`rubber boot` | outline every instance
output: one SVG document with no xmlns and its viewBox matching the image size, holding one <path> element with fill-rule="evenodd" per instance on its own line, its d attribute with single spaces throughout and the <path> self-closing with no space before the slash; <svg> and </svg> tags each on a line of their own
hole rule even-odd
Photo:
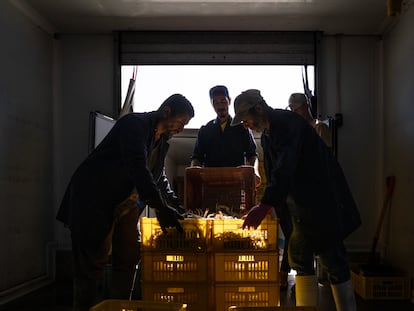
<svg viewBox="0 0 414 311">
<path fill-rule="evenodd" d="M 307 276 L 296 276 L 295 280 L 296 284 L 295 294 L 296 296 L 296 306 L 318 306 L 318 298 L 319 294 L 318 285 L 318 279 L 316 275 L 309 275 Z"/>
<path fill-rule="evenodd" d="M 334 285 L 331 285 L 333 297 L 335 302 L 336 308 L 337 311 L 355 311 L 357 310 L 356 306 L 356 302 L 353 288 L 351 280 L 338 284 Z"/>
</svg>

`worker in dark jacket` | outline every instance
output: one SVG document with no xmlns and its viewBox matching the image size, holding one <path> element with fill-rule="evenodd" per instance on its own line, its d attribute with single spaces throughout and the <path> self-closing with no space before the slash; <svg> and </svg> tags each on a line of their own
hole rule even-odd
<svg viewBox="0 0 414 311">
<path fill-rule="evenodd" d="M 288 287 L 288 276 L 291 271 L 291 269 L 288 258 L 289 239 L 293 231 L 293 227 L 291 217 L 288 209 L 286 203 L 284 204 L 279 204 L 275 206 L 275 213 L 278 219 L 279 224 L 283 234 L 285 242 L 283 249 L 283 254 L 280 266 L 279 276 L 280 288 L 281 291 L 286 291 Z M 267 182 L 272 180 L 273 165 L 276 165 L 272 161 L 273 156 L 270 148 L 268 148 L 270 141 L 269 143 L 268 135 L 261 135 L 261 145 L 263 149 L 263 158 L 265 174 Z"/>
<path fill-rule="evenodd" d="M 74 266 L 74 310 L 87 310 L 98 301 L 97 291 L 104 267 L 107 263 L 111 246 L 112 252 L 113 281 L 116 286 L 127 288 L 115 298 L 127 299 L 129 294 L 128 288 L 131 288 L 133 273 L 139 257 L 137 234 L 137 224 L 139 213 L 138 205 L 131 209 L 131 194 L 136 193 L 142 203 L 154 209 L 161 228 L 174 227 L 183 231 L 178 220 L 182 218 L 176 210 L 167 203 L 167 198 L 173 194 L 164 173 L 164 160 L 168 149 L 167 140 L 173 135 L 182 131 L 184 127 L 194 115 L 193 107 L 185 97 L 179 94 L 174 94 L 164 101 L 157 111 L 146 113 L 131 113 L 118 120 L 104 139 L 76 170 L 71 179 L 63 199 L 57 216 L 71 231 Z"/>
<path fill-rule="evenodd" d="M 291 111 L 275 109 L 268 106 L 258 90 L 246 90 L 235 99 L 235 117 L 232 123 L 236 125 L 241 123 L 265 136 L 268 143 L 264 148 L 271 156 L 272 174 L 260 204 L 251 208 L 242 227 L 257 227 L 273 207 L 287 203 L 292 219 L 293 231 L 289 241 L 289 261 L 292 268 L 297 271 L 296 284 L 296 304 L 300 306 L 317 305 L 318 286 L 313 263 L 314 254 L 319 255 L 321 264 L 328 273 L 337 310 L 357 310 L 343 240 L 360 226 L 360 216 L 340 166 L 326 145 L 305 119 Z"/>
<path fill-rule="evenodd" d="M 209 94 L 211 103 L 216 113 L 217 117 L 200 128 L 191 159 L 191 166 L 218 167 L 235 167 L 243 165 L 250 165 L 255 168 L 256 178 L 256 186 L 260 185 L 260 176 L 258 168 L 258 163 L 256 145 L 251 131 L 241 126 L 231 127 L 232 118 L 228 112 L 231 100 L 227 87 L 220 85 L 210 88 Z"/>
</svg>

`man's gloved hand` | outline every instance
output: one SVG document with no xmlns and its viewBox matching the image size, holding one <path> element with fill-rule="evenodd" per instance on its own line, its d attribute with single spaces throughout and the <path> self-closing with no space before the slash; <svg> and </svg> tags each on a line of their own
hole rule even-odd
<svg viewBox="0 0 414 311">
<path fill-rule="evenodd" d="M 166 233 L 166 228 L 170 227 L 174 227 L 176 228 L 178 232 L 183 233 L 183 229 L 181 225 L 178 220 L 182 220 L 185 218 L 179 214 L 176 209 L 168 205 L 166 205 L 162 208 L 157 210 L 156 213 L 157 218 L 163 232 Z"/>
<path fill-rule="evenodd" d="M 244 221 L 243 225 L 243 229 L 248 228 L 246 229 L 252 228 L 252 227 L 256 229 L 260 224 L 267 214 L 270 213 L 273 206 L 268 205 L 261 203 L 257 205 L 252 207 L 249 211 Z"/>
</svg>

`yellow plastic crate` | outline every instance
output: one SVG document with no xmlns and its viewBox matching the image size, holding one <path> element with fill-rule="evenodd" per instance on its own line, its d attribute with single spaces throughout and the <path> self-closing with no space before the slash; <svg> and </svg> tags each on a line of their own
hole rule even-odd
<svg viewBox="0 0 414 311">
<path fill-rule="evenodd" d="M 202 253 L 180 251 L 176 251 L 167 252 L 163 251 L 159 252 L 149 251 L 145 251 L 141 253 L 142 267 L 141 277 L 144 282 L 169 282 L 190 282 L 207 281 L 208 275 L 208 256 L 206 252 Z"/>
<path fill-rule="evenodd" d="M 224 284 L 215 284 L 215 291 L 216 311 L 228 311 L 230 306 L 245 307 L 259 307 L 278 306 L 279 304 L 280 291 L 278 282 L 271 283 L 246 283 Z"/>
<path fill-rule="evenodd" d="M 208 305 L 213 303 L 209 297 L 212 297 L 211 288 L 204 283 L 199 282 L 197 283 L 146 283 L 142 283 L 142 298 L 145 300 L 149 300 L 161 302 L 184 304 L 186 305 L 188 311 L 207 311 L 212 310 L 212 305 Z"/>
<path fill-rule="evenodd" d="M 351 270 L 351 278 L 355 292 L 364 299 L 373 300 L 387 300 L 410 299 L 410 278 L 403 276 L 365 276 L 355 272 Z"/>
<path fill-rule="evenodd" d="M 262 250 L 275 251 L 278 249 L 278 220 L 266 217 L 257 229 L 242 229 L 242 227 L 244 220 L 240 219 L 226 219 L 222 220 L 216 219 L 212 220 L 213 249 L 215 252 L 230 251 Z"/>
<path fill-rule="evenodd" d="M 232 306 L 230 307 L 229 307 L 228 311 L 318 311 L 318 307 L 308 306 L 304 307 L 300 306 L 295 306 L 265 307 L 240 307 Z"/>
<path fill-rule="evenodd" d="M 233 282 L 250 281 L 261 282 L 259 281 L 268 282 L 277 282 L 278 280 L 279 256 L 277 252 L 263 252 L 255 251 L 257 252 L 242 253 L 215 253 L 214 257 L 215 279 L 216 282 Z"/>
<path fill-rule="evenodd" d="M 141 311 L 184 311 L 188 310 L 186 304 L 175 303 L 157 302 L 152 301 L 130 300 L 132 301 L 126 300 L 111 299 L 109 300 L 105 300 L 90 308 L 90 311 L 135 311 L 138 309 Z"/>
<path fill-rule="evenodd" d="M 165 250 L 190 250 L 194 252 L 198 251 L 202 252 L 206 250 L 207 244 L 207 232 L 209 232 L 209 220 L 205 219 L 193 219 L 179 220 L 184 230 L 184 234 L 179 234 L 175 228 L 167 228 L 167 233 L 163 233 L 157 219 L 153 218 L 142 217 L 140 221 L 141 239 L 141 248 L 144 250 L 158 250 L 156 251 Z"/>
</svg>

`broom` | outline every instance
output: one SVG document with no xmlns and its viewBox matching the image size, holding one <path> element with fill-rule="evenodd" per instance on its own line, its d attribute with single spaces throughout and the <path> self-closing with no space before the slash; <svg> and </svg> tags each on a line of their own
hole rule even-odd
<svg viewBox="0 0 414 311">
<path fill-rule="evenodd" d="M 386 179 L 386 189 L 384 201 L 381 210 L 379 219 L 373 240 L 373 245 L 372 243 L 371 251 L 368 264 L 361 266 L 360 273 L 363 274 L 378 274 L 378 273 L 382 274 L 386 273 L 386 274 L 390 273 L 390 268 L 380 265 L 378 257 L 376 255 L 376 250 L 381 231 L 386 212 L 391 206 L 391 201 L 393 193 L 395 186 L 395 176 L 387 176 Z"/>
</svg>

